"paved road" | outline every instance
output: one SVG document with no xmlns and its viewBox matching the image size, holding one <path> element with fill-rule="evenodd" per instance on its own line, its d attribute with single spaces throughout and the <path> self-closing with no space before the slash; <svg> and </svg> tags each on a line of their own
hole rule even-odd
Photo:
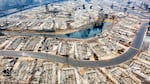
<svg viewBox="0 0 150 84">
<path fill-rule="evenodd" d="M 148 51 L 148 50 L 150 46 L 149 47 L 150 43 L 150 36 L 145 36 L 143 42 L 142 47 L 142 51 Z"/>
<path fill-rule="evenodd" d="M 127 12 L 137 15 L 141 16 L 147 19 L 150 19 L 150 16 L 147 16 L 141 13 L 134 11 L 130 9 L 129 8 Z"/>
<path fill-rule="evenodd" d="M 148 23 L 143 23 L 145 24 L 142 24 L 138 32 L 137 33 L 135 38 L 132 44 L 132 47 L 139 49 L 141 45 L 142 41 L 143 43 L 144 35 L 146 34 L 147 28 Z"/>
<path fill-rule="evenodd" d="M 143 42 L 142 47 L 142 51 L 148 51 L 150 43 L 150 42 L 144 41 Z"/>
<path fill-rule="evenodd" d="M 72 65 L 78 67 L 102 67 L 114 65 L 119 64 L 126 61 L 130 59 L 134 56 L 136 55 L 137 51 L 138 50 L 131 49 L 130 48 L 127 52 L 120 56 L 116 58 L 109 60 L 105 61 L 107 60 L 95 61 L 88 61 L 78 60 L 67 58 L 65 57 L 52 55 L 44 53 L 32 52 L 24 51 L 20 52 L 22 51 L 0 51 L 0 56 L 11 56 L 20 57 L 24 57 L 29 56 L 30 58 L 30 56 L 34 58 L 48 59 L 49 60 L 54 62 L 58 62 L 67 64 Z"/>
<path fill-rule="evenodd" d="M 41 36 L 55 38 L 59 37 L 64 38 L 60 36 L 62 35 L 57 34 L 59 35 L 56 34 L 46 33 L 35 33 L 25 32 L 21 31 L 23 32 L 10 31 L 1 30 L 1 33 L 5 35 L 12 35 L 13 37 L 13 35 L 17 36 L 15 35 L 20 36 Z"/>
<path fill-rule="evenodd" d="M 122 63 L 129 60 L 138 54 L 138 51 L 136 50 L 141 48 L 139 47 L 141 46 L 143 41 L 144 35 L 145 34 L 148 23 L 143 23 L 145 24 L 142 24 L 138 32 L 137 33 L 135 38 L 132 44 L 132 47 L 135 47 L 134 48 L 130 48 L 129 49 L 128 51 L 121 55 L 115 58 L 108 60 L 93 61 L 89 61 L 77 60 L 69 58 L 53 55 L 48 54 L 44 53 L 35 52 L 23 51 L 0 51 L 0 56 L 13 56 L 17 57 L 15 56 L 19 57 L 24 56 L 22 57 L 26 56 L 30 56 L 34 58 L 48 59 L 48 60 L 56 62 L 59 62 L 71 65 L 78 67 L 104 67 L 108 66 L 115 65 Z M 137 49 L 134 49 L 135 48 L 137 48 Z"/>
</svg>

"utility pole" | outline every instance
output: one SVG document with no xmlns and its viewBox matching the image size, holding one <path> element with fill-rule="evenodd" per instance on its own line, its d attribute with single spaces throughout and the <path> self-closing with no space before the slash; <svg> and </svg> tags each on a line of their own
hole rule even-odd
<svg viewBox="0 0 150 84">
<path fill-rule="evenodd" d="M 56 26 L 55 21 L 53 18 L 52 23 L 53 21 L 53 26 L 52 31 L 56 31 L 55 24 Z"/>
<path fill-rule="evenodd" d="M 45 4 L 45 9 L 47 14 L 49 11 L 49 9 L 48 4 Z"/>
</svg>

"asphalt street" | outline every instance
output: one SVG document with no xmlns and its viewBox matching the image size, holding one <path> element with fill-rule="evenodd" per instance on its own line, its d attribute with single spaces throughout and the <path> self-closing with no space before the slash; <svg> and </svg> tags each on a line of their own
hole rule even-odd
<svg viewBox="0 0 150 84">
<path fill-rule="evenodd" d="M 141 43 L 143 42 L 144 36 L 146 34 L 148 23 L 143 23 L 145 24 L 142 24 L 139 30 L 136 34 L 136 36 L 134 40 L 133 41 L 133 42 L 131 46 L 138 49 L 141 47 Z"/>
<path fill-rule="evenodd" d="M 67 64 L 78 67 L 103 67 L 115 65 L 125 62 L 131 59 L 138 54 L 139 51 L 137 49 L 141 49 L 140 48 L 143 42 L 143 40 L 146 30 L 148 23 L 143 23 L 145 24 L 142 24 L 140 28 L 136 34 L 136 36 L 132 44 L 132 47 L 128 49 L 128 51 L 121 55 L 112 59 L 108 60 L 92 61 L 90 61 L 78 60 L 65 57 L 59 56 L 43 53 L 38 52 L 22 51 L 6 51 L 0 50 L 0 56 L 10 56 L 19 57 L 23 56 L 21 57 L 26 57 L 26 56 L 35 58 L 46 59 L 54 62 L 58 62 L 62 63 Z M 134 49 L 135 47 L 136 49 Z"/>
</svg>

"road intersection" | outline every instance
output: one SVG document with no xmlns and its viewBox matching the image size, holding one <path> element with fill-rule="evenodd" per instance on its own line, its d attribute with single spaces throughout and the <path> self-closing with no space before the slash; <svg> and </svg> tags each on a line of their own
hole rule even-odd
<svg viewBox="0 0 150 84">
<path fill-rule="evenodd" d="M 0 56 L 5 56 L 20 57 L 28 57 L 26 56 L 30 57 L 43 59 L 47 59 L 54 62 L 58 62 L 71 65 L 77 67 L 103 67 L 115 65 L 125 62 L 131 59 L 138 54 L 140 49 L 143 42 L 143 39 L 145 35 L 145 31 L 146 33 L 148 23 L 144 23 L 144 25 L 143 23 L 136 34 L 136 36 L 131 46 L 128 50 L 128 51 L 117 57 L 113 58 L 109 60 L 104 60 L 94 61 L 90 61 L 78 60 L 65 57 L 53 55 L 45 53 L 36 52 L 24 51 L 6 51 L 0 50 Z"/>
</svg>

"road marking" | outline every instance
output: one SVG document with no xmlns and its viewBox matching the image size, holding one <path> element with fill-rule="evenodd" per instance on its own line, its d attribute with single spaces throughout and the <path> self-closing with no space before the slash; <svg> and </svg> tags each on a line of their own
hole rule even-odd
<svg viewBox="0 0 150 84">
<path fill-rule="evenodd" d="M 138 51 L 140 50 L 131 46 L 131 48 L 136 50 Z"/>
</svg>

